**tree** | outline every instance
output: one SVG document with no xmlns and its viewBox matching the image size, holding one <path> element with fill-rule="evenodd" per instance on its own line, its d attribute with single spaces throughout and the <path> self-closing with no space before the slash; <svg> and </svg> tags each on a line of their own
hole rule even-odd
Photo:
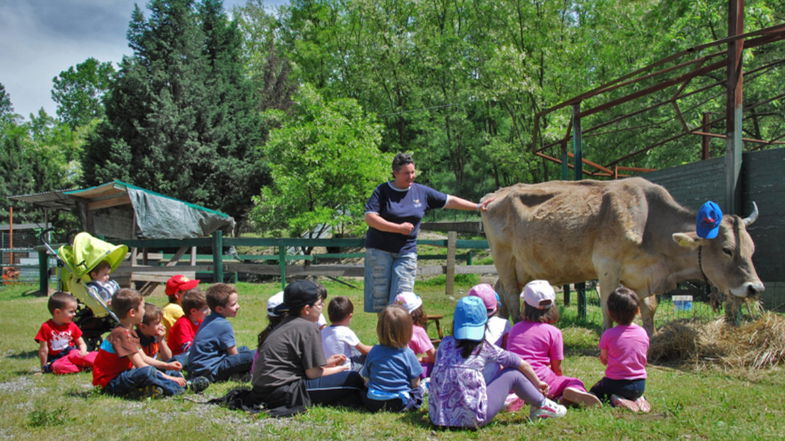
<svg viewBox="0 0 785 441">
<path fill-rule="evenodd" d="M 5 89 L 5 86 L 0 82 L 0 126 L 14 119 L 13 106 L 11 101 L 10 96 Z"/>
<path fill-rule="evenodd" d="M 110 62 L 102 63 L 91 57 L 81 63 L 62 72 L 53 79 L 52 99 L 58 105 L 57 114 L 60 120 L 68 124 L 73 128 L 86 125 L 93 119 L 101 119 L 104 115 L 104 110 L 102 102 L 102 98 L 108 89 L 115 70 Z"/>
<path fill-rule="evenodd" d="M 135 53 L 122 61 L 106 103 L 106 119 L 88 146 L 83 167 L 86 183 L 93 184 L 113 179 L 123 179 L 144 187 L 188 201 L 220 209 L 234 216 L 241 222 L 251 205 L 251 197 L 264 181 L 263 169 L 256 166 L 255 147 L 259 142 L 259 121 L 254 109 L 253 93 L 243 75 L 239 35 L 236 26 L 227 19 L 219 0 L 204 0 L 196 8 L 191 0 L 154 0 L 149 3 L 150 17 L 146 20 L 139 7 L 134 10 L 128 32 L 129 44 Z"/>
<path fill-rule="evenodd" d="M 272 184 L 262 188 L 261 194 L 254 198 L 255 206 L 250 217 L 261 231 L 284 231 L 292 236 L 321 237 L 328 232 L 335 234 L 355 234 L 364 228 L 362 217 L 364 204 L 374 187 L 387 176 L 390 158 L 380 152 L 381 126 L 352 99 L 325 100 L 311 85 L 306 84 L 295 94 L 291 117 L 279 111 L 268 112 L 268 118 L 280 118 L 283 126 L 272 131 L 264 149 L 269 162 Z"/>
</svg>

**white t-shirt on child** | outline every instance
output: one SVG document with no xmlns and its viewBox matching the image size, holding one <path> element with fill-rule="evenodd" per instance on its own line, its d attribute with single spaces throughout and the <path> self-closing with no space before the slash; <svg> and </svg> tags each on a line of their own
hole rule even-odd
<svg viewBox="0 0 785 441">
<path fill-rule="evenodd" d="M 321 335 L 325 359 L 335 354 L 342 354 L 346 355 L 347 359 L 344 365 L 351 365 L 350 357 L 352 356 L 352 351 L 360 342 L 357 336 L 349 327 L 340 325 L 336 326 L 328 326 L 321 330 Z"/>
<path fill-rule="evenodd" d="M 500 346 L 502 337 L 506 333 L 510 332 L 511 326 L 509 320 L 496 316 L 488 318 L 485 335 L 485 340 Z"/>
</svg>

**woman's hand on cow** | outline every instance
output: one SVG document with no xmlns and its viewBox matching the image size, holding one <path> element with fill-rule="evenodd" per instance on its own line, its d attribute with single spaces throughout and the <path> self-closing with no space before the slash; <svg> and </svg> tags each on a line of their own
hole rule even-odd
<svg viewBox="0 0 785 441">
<path fill-rule="evenodd" d="M 489 204 L 495 200 L 495 197 L 489 197 L 489 198 L 481 202 L 477 205 L 478 209 L 478 211 L 483 212 L 487 211 L 487 208 Z"/>
</svg>

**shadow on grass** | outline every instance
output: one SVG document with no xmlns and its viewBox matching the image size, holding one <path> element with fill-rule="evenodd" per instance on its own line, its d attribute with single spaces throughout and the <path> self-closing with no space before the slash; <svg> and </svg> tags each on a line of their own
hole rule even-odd
<svg viewBox="0 0 785 441">
<path fill-rule="evenodd" d="M 15 359 L 30 359 L 37 358 L 38 356 L 38 351 L 28 351 L 24 352 L 21 352 L 12 354 L 7 356 L 8 358 Z"/>
</svg>

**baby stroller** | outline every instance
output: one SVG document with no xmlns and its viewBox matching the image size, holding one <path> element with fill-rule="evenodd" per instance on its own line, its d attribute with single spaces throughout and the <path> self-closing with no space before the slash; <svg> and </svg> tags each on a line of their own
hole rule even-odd
<svg viewBox="0 0 785 441">
<path fill-rule="evenodd" d="M 85 232 L 81 232 L 74 237 L 73 245 L 63 245 L 56 251 L 44 240 L 42 240 L 49 251 L 58 258 L 59 276 L 59 290 L 72 293 L 79 304 L 74 322 L 83 331 L 83 338 L 89 350 L 97 350 L 102 341 L 102 335 L 119 324 L 119 320 L 95 291 L 86 285 L 91 281 L 89 272 L 104 260 L 111 266 L 111 271 L 115 270 L 125 258 L 128 251 L 127 245 L 115 245 L 96 238 Z"/>
</svg>

